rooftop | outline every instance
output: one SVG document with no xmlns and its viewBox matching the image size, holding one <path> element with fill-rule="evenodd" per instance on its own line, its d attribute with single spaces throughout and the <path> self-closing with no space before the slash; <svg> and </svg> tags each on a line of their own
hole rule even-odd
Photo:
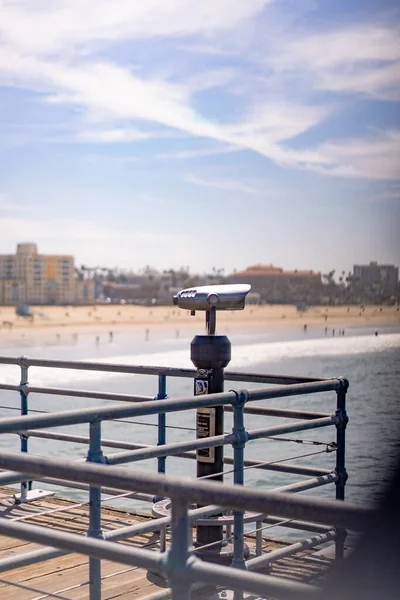
<svg viewBox="0 0 400 600">
<path fill-rule="evenodd" d="M 281 276 L 279 275 L 288 276 L 288 275 L 295 276 L 320 276 L 320 272 L 315 272 L 312 270 L 294 270 L 284 271 L 281 267 L 276 267 L 271 264 L 258 264 L 247 267 L 244 271 L 239 272 L 235 275 L 272 275 Z"/>
</svg>

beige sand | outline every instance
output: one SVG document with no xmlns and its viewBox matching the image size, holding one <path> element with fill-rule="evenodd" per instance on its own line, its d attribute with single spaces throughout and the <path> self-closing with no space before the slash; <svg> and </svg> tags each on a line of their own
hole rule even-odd
<svg viewBox="0 0 400 600">
<path fill-rule="evenodd" d="M 98 305 L 93 307 L 71 306 L 66 308 L 58 306 L 32 307 L 33 320 L 17 316 L 14 307 L 0 307 L 0 343 L 17 337 L 38 338 L 90 333 L 95 335 L 111 331 L 116 332 L 140 330 L 144 331 L 170 330 L 176 332 L 184 331 L 203 332 L 204 313 L 198 312 L 194 318 L 186 311 L 173 307 L 149 307 L 126 305 Z M 342 328 L 349 326 L 372 326 L 377 328 L 381 325 L 390 323 L 400 326 L 400 313 L 397 307 L 366 306 L 364 310 L 354 306 L 324 307 L 313 307 L 303 313 L 298 312 L 295 306 L 285 305 L 268 305 L 260 306 L 248 305 L 244 311 L 225 311 L 218 313 L 218 332 L 223 333 L 230 331 L 256 330 L 260 332 L 267 331 L 273 328 L 298 329 L 307 325 L 307 329 Z"/>
</svg>

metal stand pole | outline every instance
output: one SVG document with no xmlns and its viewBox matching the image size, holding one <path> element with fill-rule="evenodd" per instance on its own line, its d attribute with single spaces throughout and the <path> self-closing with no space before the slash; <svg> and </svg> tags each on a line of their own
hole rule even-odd
<svg viewBox="0 0 400 600">
<path fill-rule="evenodd" d="M 158 446 L 166 444 L 166 413 L 158 413 L 158 440 L 157 444 Z M 165 399 L 167 398 L 166 389 L 166 376 L 161 374 L 160 374 L 158 378 L 158 389 L 157 400 Z M 158 473 L 165 473 L 166 469 L 166 457 L 158 457 Z"/>
<path fill-rule="evenodd" d="M 195 380 L 195 395 L 223 392 L 224 384 L 224 368 L 229 364 L 231 356 L 231 345 L 229 339 L 225 336 L 205 335 L 207 336 L 195 336 L 191 343 L 191 360 L 198 370 Z M 201 559 L 230 564 L 232 556 L 223 551 L 223 526 L 210 526 L 202 525 L 197 527 L 196 546 L 213 545 L 196 553 Z M 212 476 L 208 479 L 223 482 L 223 446 L 219 447 L 202 449 L 197 451 L 197 477 Z M 224 434 L 224 411 L 222 406 L 197 410 L 197 437 L 200 438 Z M 214 314 L 208 315 L 206 320 L 208 331 L 215 331 L 215 310 Z"/>
<path fill-rule="evenodd" d="M 101 487 L 90 486 L 89 491 L 89 527 L 87 533 L 88 537 L 103 538 L 101 526 Z M 106 459 L 103 454 L 101 447 L 101 421 L 90 422 L 90 432 L 89 449 L 87 457 L 87 462 L 101 463 L 105 463 Z M 98 558 L 89 557 L 90 600 L 101 600 L 101 562 Z"/>
<path fill-rule="evenodd" d="M 336 414 L 339 418 L 339 422 L 336 426 L 337 433 L 336 440 L 337 449 L 336 452 L 336 466 L 335 470 L 338 476 L 336 483 L 336 500 L 345 500 L 345 486 L 348 476 L 345 466 L 345 434 L 348 418 L 346 411 L 346 396 L 349 383 L 347 379 L 342 379 L 340 388 L 337 392 L 337 405 Z M 343 560 L 344 556 L 344 547 L 347 534 L 346 529 L 337 529 L 335 548 L 335 557 L 337 561 Z"/>
<path fill-rule="evenodd" d="M 208 479 L 223 482 L 223 477 L 222 472 L 224 467 L 223 458 L 223 446 L 206 449 L 197 452 L 197 478 L 208 476 Z M 197 414 L 197 437 L 204 437 L 222 435 L 224 431 L 224 418 L 223 407 L 217 407 L 213 408 L 199 410 Z M 198 546 L 208 545 L 222 540 L 223 536 L 223 525 L 219 526 L 198 526 L 196 529 L 196 541 Z M 196 382 L 201 381 L 208 381 L 208 393 L 215 393 L 223 391 L 223 369 L 211 369 L 206 371 L 202 370 L 198 370 L 198 376 L 205 379 L 196 378 Z M 208 552 L 215 554 L 220 552 L 220 547 L 217 545 L 208 549 Z"/>
</svg>

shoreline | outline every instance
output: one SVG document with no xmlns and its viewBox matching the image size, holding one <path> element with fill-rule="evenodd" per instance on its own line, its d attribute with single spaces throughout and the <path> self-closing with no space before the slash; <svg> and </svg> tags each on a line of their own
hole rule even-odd
<svg viewBox="0 0 400 600">
<path fill-rule="evenodd" d="M 35 338 L 41 340 L 48 338 L 90 334 L 94 335 L 134 332 L 140 331 L 149 332 L 173 332 L 177 335 L 181 333 L 201 333 L 204 329 L 204 311 L 198 311 L 194 317 L 187 311 L 173 307 L 147 307 L 132 305 L 98 305 L 65 307 L 55 306 L 32 307 L 33 321 L 25 317 L 16 316 L 15 307 L 0 307 L 0 343 L 8 343 L 21 337 L 29 339 Z M 299 312 L 294 305 L 249 305 L 242 311 L 222 311 L 218 313 L 217 328 L 222 335 L 227 331 L 256 331 L 260 333 L 274 331 L 323 329 L 327 327 L 330 331 L 335 328 L 358 327 L 400 326 L 400 312 L 396 306 L 386 307 L 366 306 L 363 310 L 355 306 L 312 307 L 304 312 Z"/>
</svg>

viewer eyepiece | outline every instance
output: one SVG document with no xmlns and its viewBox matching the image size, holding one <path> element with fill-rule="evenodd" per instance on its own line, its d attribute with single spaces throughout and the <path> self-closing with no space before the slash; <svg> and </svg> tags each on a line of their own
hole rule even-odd
<svg viewBox="0 0 400 600">
<path fill-rule="evenodd" d="M 173 304 L 178 307 L 192 311 L 202 310 L 208 311 L 212 308 L 219 310 L 244 310 L 246 297 L 251 288 L 249 284 L 226 284 L 224 285 L 219 285 L 201 286 L 189 288 L 179 291 L 173 298 Z"/>
</svg>

